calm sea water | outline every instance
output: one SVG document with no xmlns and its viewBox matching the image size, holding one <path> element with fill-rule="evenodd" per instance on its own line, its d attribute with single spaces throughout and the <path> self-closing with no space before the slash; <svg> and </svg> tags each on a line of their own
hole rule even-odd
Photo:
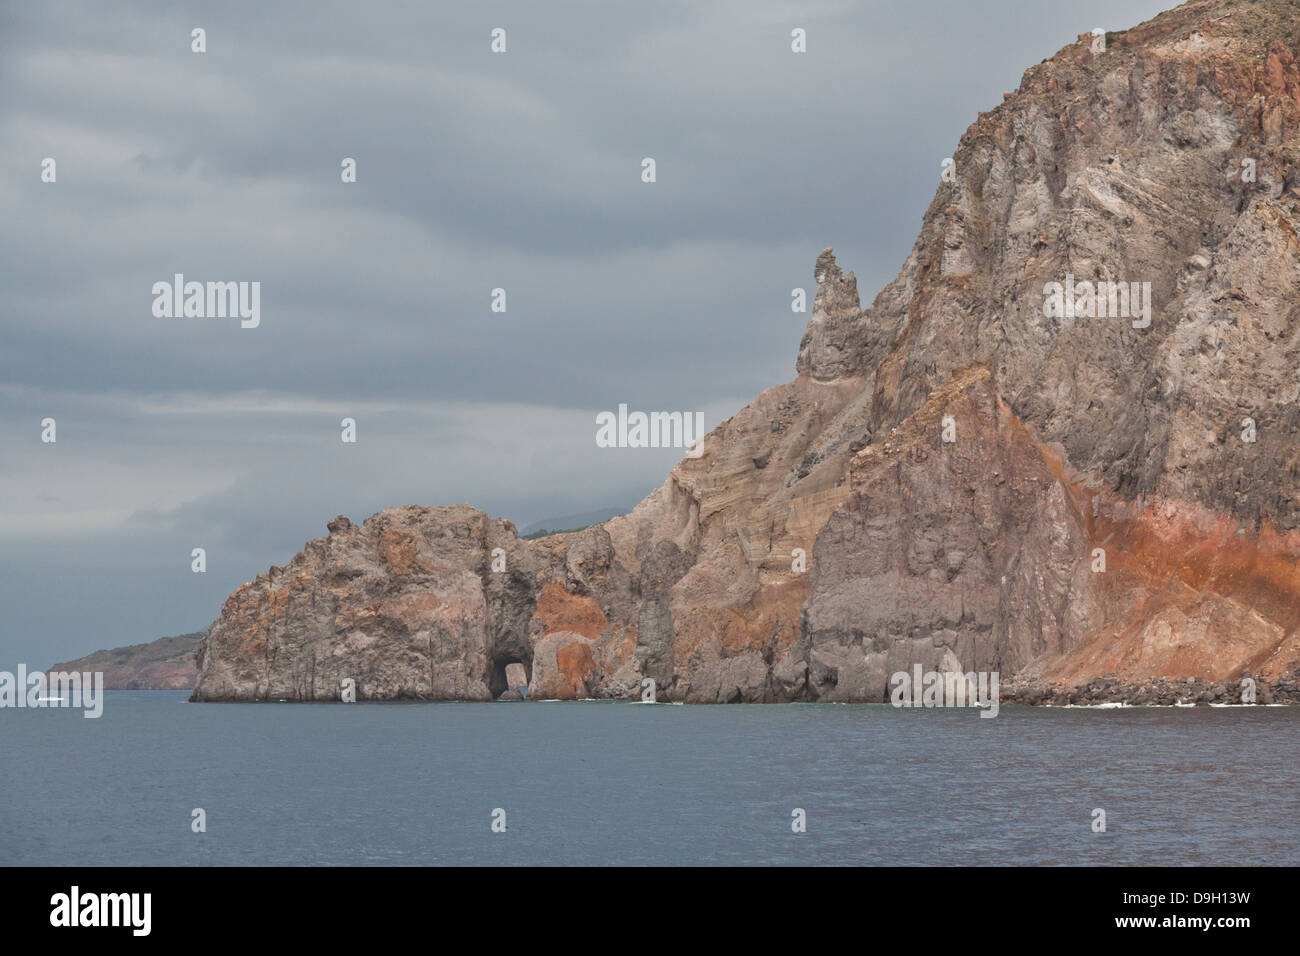
<svg viewBox="0 0 1300 956">
<path fill-rule="evenodd" d="M 1004 707 L 996 719 L 980 719 L 974 711 L 896 710 L 886 705 L 654 706 L 613 702 L 457 704 L 189 704 L 181 692 L 109 692 L 102 718 L 90 721 L 74 710 L 0 710 L 0 864 L 1299 864 L 1300 860 L 1300 708 L 1066 710 Z M 206 810 L 207 833 L 191 833 L 191 810 Z M 1093 807 L 1107 812 L 1107 833 L 1090 831 Z M 807 811 L 806 833 L 791 830 L 793 808 Z M 506 833 L 490 831 L 495 808 L 506 810 Z"/>
</svg>

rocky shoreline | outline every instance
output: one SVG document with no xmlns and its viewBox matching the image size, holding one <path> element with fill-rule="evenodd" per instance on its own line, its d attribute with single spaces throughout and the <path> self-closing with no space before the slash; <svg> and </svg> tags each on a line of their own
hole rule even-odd
<svg viewBox="0 0 1300 956">
<path fill-rule="evenodd" d="M 1238 679 L 1213 681 L 1194 677 L 1149 679 L 1132 682 L 1121 681 L 1112 676 L 1100 676 L 1080 685 L 1070 686 L 1027 679 L 1014 680 L 1002 688 L 1000 699 L 1003 705 L 1058 706 L 1097 706 L 1105 704 L 1122 704 L 1130 706 L 1177 706 L 1250 703 L 1243 696 L 1253 679 L 1256 705 L 1300 704 L 1300 668 L 1276 680 L 1253 678 L 1247 670 Z"/>
<path fill-rule="evenodd" d="M 1300 667 L 1291 673 L 1275 680 L 1252 676 L 1248 670 L 1237 679 L 1214 681 L 1196 677 L 1158 678 L 1136 681 L 1122 681 L 1110 675 L 1095 678 L 1084 684 L 1070 685 L 1024 677 L 1014 679 L 1001 687 L 999 705 L 1045 707 L 1093 707 L 1114 706 L 1137 707 L 1239 706 L 1246 705 L 1277 706 L 1300 705 Z M 642 700 L 635 695 L 624 697 L 598 697 L 530 696 L 513 687 L 496 696 L 495 701 L 517 702 Z M 457 699 L 402 693 L 385 700 L 439 702 L 451 702 Z M 875 701 L 839 701 L 793 700 L 785 703 L 890 703 L 889 695 Z M 704 703 L 700 701 L 676 700 L 666 696 L 656 702 L 663 704 Z M 1247 681 L 1253 681 L 1254 701 L 1247 699 Z M 276 698 L 254 698 L 235 702 L 267 702 Z M 749 701 L 731 701 L 735 703 L 753 703 Z"/>
</svg>

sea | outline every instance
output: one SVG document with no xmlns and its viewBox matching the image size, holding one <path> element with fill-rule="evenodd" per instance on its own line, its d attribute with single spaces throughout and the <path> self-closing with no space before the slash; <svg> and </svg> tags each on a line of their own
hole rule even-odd
<svg viewBox="0 0 1300 956">
<path fill-rule="evenodd" d="M 186 692 L 106 692 L 101 718 L 88 720 L 76 709 L 0 709 L 0 863 L 12 865 L 984 865 L 1300 865 L 1300 707 L 1044 708 L 1004 706 L 992 720 L 973 709 L 895 709 L 887 704 L 683 705 L 599 701 L 483 703 L 188 703 Z"/>
</svg>

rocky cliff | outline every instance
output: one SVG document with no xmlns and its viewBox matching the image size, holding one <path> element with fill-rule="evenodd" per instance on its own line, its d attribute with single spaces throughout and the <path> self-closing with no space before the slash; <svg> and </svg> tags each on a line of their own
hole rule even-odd
<svg viewBox="0 0 1300 956">
<path fill-rule="evenodd" d="M 695 701 L 884 700 L 889 673 L 913 667 L 994 671 L 1042 686 L 1135 685 L 1157 678 L 1226 682 L 1247 673 L 1277 681 L 1300 665 L 1300 193 L 1296 175 L 1300 112 L 1300 5 L 1289 1 L 1188 3 L 1128 32 L 1080 39 L 1024 74 L 1020 87 L 966 130 L 899 275 L 866 309 L 828 248 L 815 260 L 816 297 L 791 382 L 768 390 L 706 437 L 702 457 L 685 459 L 633 513 L 575 533 L 522 542 L 511 524 L 465 506 L 389 508 L 357 526 L 341 516 L 300 554 L 232 594 L 199 649 L 196 699 L 337 699 L 344 678 L 356 680 L 358 697 L 488 699 L 507 693 L 506 665 L 524 663 L 530 697 L 635 697 L 650 677 L 660 699 Z"/>
</svg>

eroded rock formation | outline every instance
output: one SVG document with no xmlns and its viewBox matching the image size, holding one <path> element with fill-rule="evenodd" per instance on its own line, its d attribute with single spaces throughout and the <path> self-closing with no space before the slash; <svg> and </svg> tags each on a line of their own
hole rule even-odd
<svg viewBox="0 0 1300 956">
<path fill-rule="evenodd" d="M 903 269 L 866 310 L 828 248 L 815 261 L 816 296 L 791 383 L 769 389 L 707 436 L 701 458 L 685 460 L 630 514 L 578 532 L 521 542 L 512 525 L 466 506 L 389 508 L 356 527 L 342 516 L 293 560 L 233 593 L 201 646 L 195 699 L 337 699 L 342 678 L 356 679 L 359 696 L 489 700 L 507 691 L 506 665 L 525 664 L 530 698 L 635 697 L 650 678 L 660 699 L 695 701 L 885 700 L 888 674 L 919 664 L 939 669 L 996 670 L 1027 687 L 1190 678 L 1222 683 L 1248 672 L 1277 680 L 1300 664 L 1300 149 L 1300 7 L 1290 1 L 1189 3 L 1098 45 L 1088 35 L 1026 72 L 1019 89 L 966 130 Z M 1091 316 L 1044 308 L 1050 286 L 1105 282 L 1150 292 L 1149 314 Z"/>
</svg>

